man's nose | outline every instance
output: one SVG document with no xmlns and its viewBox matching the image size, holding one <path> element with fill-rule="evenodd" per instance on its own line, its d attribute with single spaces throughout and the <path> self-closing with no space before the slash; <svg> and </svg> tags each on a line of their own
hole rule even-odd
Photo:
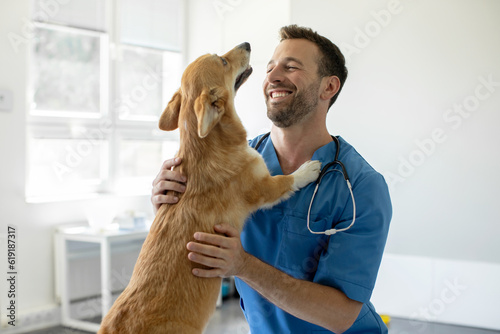
<svg viewBox="0 0 500 334">
<path fill-rule="evenodd" d="M 270 83 L 282 82 L 284 78 L 283 73 L 283 71 L 277 66 L 275 66 L 267 72 L 266 80 Z"/>
</svg>

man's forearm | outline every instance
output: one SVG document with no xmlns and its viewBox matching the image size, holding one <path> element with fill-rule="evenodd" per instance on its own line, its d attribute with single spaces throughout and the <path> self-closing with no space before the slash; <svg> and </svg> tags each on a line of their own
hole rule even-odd
<svg viewBox="0 0 500 334">
<path fill-rule="evenodd" d="M 248 254 L 245 266 L 245 270 L 236 276 L 246 283 L 276 306 L 298 318 L 325 328 L 336 333 L 342 333 L 350 327 L 357 317 L 362 307 L 362 303 L 350 299 L 342 292 L 336 289 L 311 282 L 296 279 Z"/>
</svg>

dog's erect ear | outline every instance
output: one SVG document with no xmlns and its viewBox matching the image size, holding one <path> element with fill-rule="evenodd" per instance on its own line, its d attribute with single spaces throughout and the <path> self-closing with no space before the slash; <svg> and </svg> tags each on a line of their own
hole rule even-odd
<svg viewBox="0 0 500 334">
<path fill-rule="evenodd" d="M 180 88 L 174 95 L 163 112 L 160 118 L 159 123 L 159 129 L 166 131 L 170 131 L 174 130 L 178 128 L 178 122 L 179 116 L 182 100 L 182 94 Z"/>
<path fill-rule="evenodd" d="M 210 90 L 207 89 L 203 90 L 202 94 L 195 100 L 195 111 L 198 122 L 198 134 L 200 138 L 205 138 L 213 128 L 220 120 L 225 111 L 227 99 L 229 95 L 226 89 L 222 87 L 218 87 Z"/>
</svg>

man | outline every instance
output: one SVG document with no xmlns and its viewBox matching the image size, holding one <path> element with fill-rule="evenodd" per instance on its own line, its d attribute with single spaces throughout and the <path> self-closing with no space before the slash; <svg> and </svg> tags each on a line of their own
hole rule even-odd
<svg viewBox="0 0 500 334">
<path fill-rule="evenodd" d="M 387 333 L 387 329 L 375 311 L 370 301 L 387 236 L 392 210 L 387 187 L 382 177 L 340 136 L 339 159 L 345 167 L 352 185 L 352 198 L 343 176 L 344 172 L 339 166 L 333 166 L 323 179 L 314 200 L 313 205 L 309 208 L 315 185 L 311 184 L 297 192 L 294 196 L 270 209 L 257 211 L 247 221 L 241 234 L 230 226 L 220 225 L 215 228 L 221 235 L 195 233 L 195 241 L 187 245 L 189 260 L 212 269 L 194 269 L 193 274 L 200 277 L 218 277 L 235 276 L 241 305 L 253 334 L 272 333 Z M 344 57 L 332 42 L 309 29 L 293 25 L 281 28 L 281 41 L 268 65 L 266 78 L 263 84 L 268 116 L 273 122 L 270 136 L 262 140 L 258 147 L 272 175 L 291 173 L 307 160 L 320 160 L 323 166 L 334 160 L 338 147 L 326 128 L 326 117 L 328 110 L 337 97 L 347 76 Z M 153 185 L 152 201 L 156 209 L 163 203 L 175 203 L 177 199 L 164 195 L 166 190 L 184 191 L 185 178 L 169 168 L 180 163 L 180 159 L 165 162 Z M 320 232 L 332 229 L 343 230 L 330 236 Z M 262 137 L 258 137 L 249 144 L 254 147 Z"/>
</svg>

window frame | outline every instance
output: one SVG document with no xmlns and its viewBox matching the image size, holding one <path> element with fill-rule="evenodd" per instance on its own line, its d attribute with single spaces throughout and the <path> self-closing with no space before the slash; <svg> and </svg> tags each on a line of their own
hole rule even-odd
<svg viewBox="0 0 500 334">
<path fill-rule="evenodd" d="M 25 195 L 27 202 L 31 203 L 60 201 L 123 194 L 116 186 L 120 182 L 118 178 L 119 148 L 120 140 L 145 140 L 161 142 L 166 141 L 179 141 L 178 131 L 166 132 L 158 130 L 158 119 L 166 104 L 180 84 L 180 77 L 185 64 L 184 39 L 185 6 L 184 1 L 180 0 L 180 18 L 179 31 L 181 44 L 180 51 L 175 51 L 121 43 L 119 34 L 120 20 L 120 11 L 117 5 L 119 0 L 107 0 L 105 6 L 107 31 L 100 31 L 77 27 L 70 27 L 57 22 L 43 22 L 31 20 L 35 27 L 80 34 L 96 37 L 100 39 L 100 101 L 98 113 L 42 110 L 33 111 L 33 90 L 34 86 L 33 77 L 33 40 L 31 44 L 29 59 L 29 79 L 27 121 L 27 159 Z M 106 155 L 100 163 L 108 170 L 102 173 L 102 182 L 95 184 L 84 183 L 80 186 L 85 187 L 86 192 L 62 193 L 58 195 L 48 195 L 32 190 L 29 178 L 31 155 L 30 139 L 80 139 L 85 138 L 77 129 L 84 128 L 90 131 L 94 131 L 95 136 L 103 139 Z M 161 88 L 161 101 L 162 105 L 157 116 L 121 118 L 116 109 L 115 102 L 118 97 L 119 68 L 118 53 L 125 49 L 138 50 L 162 54 L 162 72 L 165 72 L 165 54 L 174 53 L 179 57 L 179 68 L 170 82 L 162 73 Z M 128 191 L 126 195 L 136 196 L 149 195 L 142 190 Z M 71 184 L 68 188 L 75 185 Z"/>
</svg>

